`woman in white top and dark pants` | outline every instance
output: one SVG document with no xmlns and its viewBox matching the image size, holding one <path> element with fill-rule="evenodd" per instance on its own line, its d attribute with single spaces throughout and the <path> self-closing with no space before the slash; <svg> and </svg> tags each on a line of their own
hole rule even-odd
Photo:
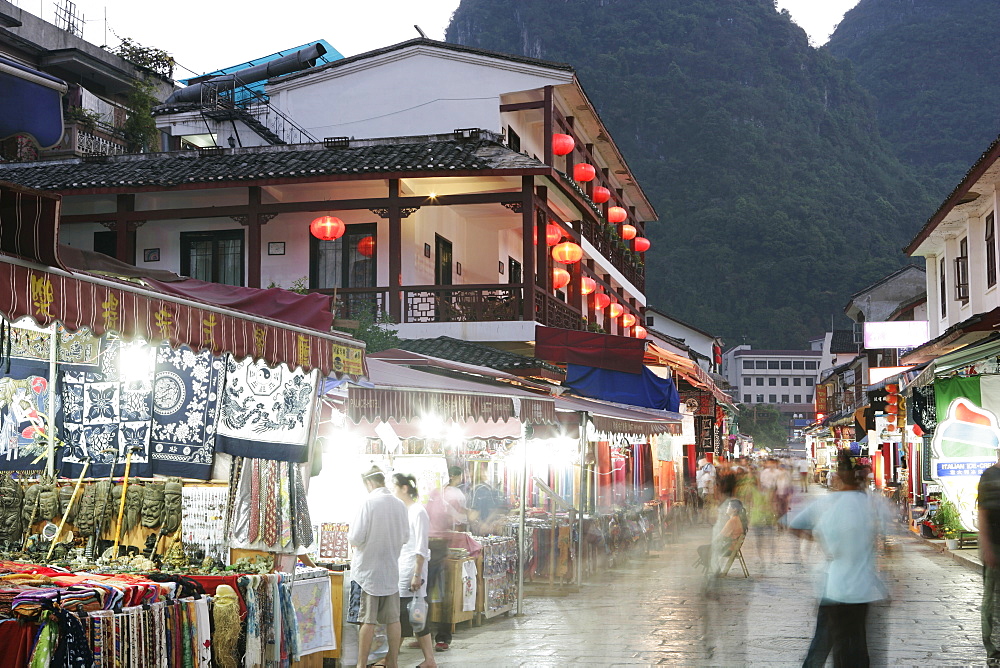
<svg viewBox="0 0 1000 668">
<path fill-rule="evenodd" d="M 409 540 L 404 544 L 399 557 L 399 579 L 401 636 L 405 638 L 415 635 L 424 658 L 419 668 L 430 668 L 436 666 L 430 633 L 430 624 L 425 622 L 424 628 L 415 634 L 409 622 L 409 604 L 413 598 L 417 597 L 426 601 L 427 576 L 430 553 L 428 544 L 430 522 L 428 514 L 422 505 L 416 501 L 418 493 L 414 476 L 397 473 L 393 475 L 394 493 L 407 507 L 409 522 Z"/>
</svg>

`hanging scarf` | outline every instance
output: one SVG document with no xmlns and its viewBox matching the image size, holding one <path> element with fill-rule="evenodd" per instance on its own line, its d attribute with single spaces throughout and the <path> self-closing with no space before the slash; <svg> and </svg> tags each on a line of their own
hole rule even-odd
<svg viewBox="0 0 1000 668">
<path fill-rule="evenodd" d="M 279 582 L 278 588 L 280 601 L 283 636 L 285 650 L 282 654 L 282 658 L 290 662 L 295 662 L 299 660 L 300 656 L 298 627 L 292 597 L 291 586 L 292 588 L 291 576 L 278 574 Z"/>
<path fill-rule="evenodd" d="M 246 640 L 245 663 L 246 668 L 258 668 L 262 663 L 262 639 L 261 635 L 262 625 L 260 600 L 258 596 L 258 588 L 260 584 L 260 576 L 251 575 L 242 577 L 238 580 L 247 610 L 246 621 Z"/>
</svg>

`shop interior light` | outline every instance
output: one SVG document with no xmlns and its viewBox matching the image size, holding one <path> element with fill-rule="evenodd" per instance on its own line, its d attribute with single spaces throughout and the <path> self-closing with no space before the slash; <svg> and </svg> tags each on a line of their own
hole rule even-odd
<svg viewBox="0 0 1000 668">
<path fill-rule="evenodd" d="M 129 342 L 122 342 L 119 360 L 119 368 L 121 376 L 127 382 L 148 381 L 153 377 L 155 349 L 142 340 Z"/>
</svg>

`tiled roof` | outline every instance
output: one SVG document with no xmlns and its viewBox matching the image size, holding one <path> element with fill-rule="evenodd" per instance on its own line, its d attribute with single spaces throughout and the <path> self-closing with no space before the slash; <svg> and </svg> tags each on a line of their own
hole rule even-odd
<svg viewBox="0 0 1000 668">
<path fill-rule="evenodd" d="M 404 350 L 458 362 L 477 365 L 505 371 L 513 371 L 531 369 L 542 369 L 561 375 L 565 374 L 562 369 L 542 360 L 496 349 L 486 345 L 443 336 L 430 339 L 421 339 L 403 340 L 397 347 Z"/>
<path fill-rule="evenodd" d="M 859 353 L 859 346 L 854 340 L 854 332 L 851 330 L 836 330 L 832 332 L 831 343 L 831 348 L 830 352 L 833 354 L 846 353 Z"/>
<path fill-rule="evenodd" d="M 170 187 L 193 183 L 247 181 L 343 174 L 468 170 L 523 169 L 544 168 L 543 163 L 489 140 L 456 140 L 453 135 L 435 135 L 426 137 L 383 140 L 352 141 L 349 147 L 326 147 L 321 144 L 308 144 L 127 155 L 57 161 L 0 165 L 0 179 L 43 190 L 61 190 L 127 187 Z"/>
</svg>

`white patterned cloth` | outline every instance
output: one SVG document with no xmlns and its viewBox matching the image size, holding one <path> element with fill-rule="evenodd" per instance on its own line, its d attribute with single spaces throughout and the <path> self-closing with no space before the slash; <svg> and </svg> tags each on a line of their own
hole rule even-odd
<svg viewBox="0 0 1000 668">
<path fill-rule="evenodd" d="M 290 371 L 285 364 L 270 369 L 263 363 L 249 359 L 239 362 L 227 354 L 226 359 L 226 381 L 216 439 L 217 450 L 239 456 L 295 462 L 305 462 L 308 458 L 308 443 L 315 401 L 318 373 L 314 371 L 307 374 L 300 370 Z"/>
</svg>

